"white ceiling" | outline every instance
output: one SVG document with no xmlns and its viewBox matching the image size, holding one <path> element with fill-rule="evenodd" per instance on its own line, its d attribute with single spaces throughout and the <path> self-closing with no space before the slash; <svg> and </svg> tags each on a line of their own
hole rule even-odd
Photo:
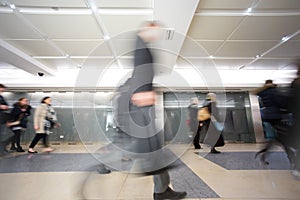
<svg viewBox="0 0 300 200">
<path fill-rule="evenodd" d="M 132 66 L 132 52 L 134 48 L 134 36 L 135 32 L 145 20 L 160 20 L 167 29 L 174 30 L 173 38 L 157 44 L 161 50 L 158 57 L 164 66 L 159 71 L 157 81 L 161 84 L 179 87 L 184 85 L 178 84 L 175 74 L 179 74 L 192 87 L 205 87 L 205 79 L 210 79 L 201 70 L 214 70 L 220 76 L 216 83 L 221 80 L 221 84 L 226 87 L 257 87 L 266 79 L 271 78 L 280 83 L 286 83 L 292 80 L 295 68 L 291 63 L 296 59 L 300 59 L 300 0 L 167 0 L 45 0 L 41 1 L 31 0 L 12 0 L 4 1 L 0 0 L 0 78 L 2 83 L 12 88 L 33 87 L 74 87 L 78 74 L 86 67 L 94 67 L 92 72 L 100 76 L 99 72 L 95 73 L 96 70 L 111 68 L 105 71 L 104 79 L 100 81 L 103 87 L 112 87 L 116 85 L 124 74 L 128 74 Z M 37 72 L 45 72 L 45 77 L 38 77 Z M 289 37 L 286 42 L 281 39 L 285 36 Z"/>
</svg>

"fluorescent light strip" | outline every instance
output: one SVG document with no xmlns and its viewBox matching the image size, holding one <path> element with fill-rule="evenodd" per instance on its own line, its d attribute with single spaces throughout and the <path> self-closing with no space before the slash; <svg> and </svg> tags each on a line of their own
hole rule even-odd
<svg viewBox="0 0 300 200">
<path fill-rule="evenodd" d="M 55 9 L 47 8 L 20 8 L 20 13 L 25 14 L 46 14 L 63 15 L 91 15 L 92 13 L 93 12 L 89 9 L 60 9 L 60 8 L 56 10 Z"/>
<path fill-rule="evenodd" d="M 153 14 L 153 9 L 104 9 L 98 8 L 98 13 L 104 15 L 148 15 Z"/>
<path fill-rule="evenodd" d="M 0 13 L 13 13 L 13 9 L 5 7 L 0 7 Z"/>
<path fill-rule="evenodd" d="M 288 11 L 290 10 L 281 10 L 263 11 L 257 12 L 259 11 L 254 12 L 250 12 L 247 10 L 235 11 L 237 10 L 227 10 L 229 11 L 221 10 L 202 10 L 204 11 L 197 12 L 196 11 L 195 16 L 298 16 L 300 15 L 300 11 L 296 10 Z"/>
<path fill-rule="evenodd" d="M 60 8 L 56 9 L 48 8 L 31 8 L 19 7 L 19 12 L 23 14 L 37 14 L 37 15 L 41 14 L 58 15 L 91 15 L 93 10 L 89 9 L 70 9 Z M 103 15 L 148 15 L 153 14 L 153 9 L 113 9 L 99 8 L 96 10 L 98 14 Z M 0 8 L 0 13 L 12 13 L 13 11 L 12 9 L 8 8 Z"/>
</svg>

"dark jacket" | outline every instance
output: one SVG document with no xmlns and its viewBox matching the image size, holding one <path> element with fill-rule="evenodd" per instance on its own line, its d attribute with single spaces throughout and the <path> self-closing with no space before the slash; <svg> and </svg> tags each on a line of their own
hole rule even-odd
<svg viewBox="0 0 300 200">
<path fill-rule="evenodd" d="M 0 97 L 0 105 L 4 105 L 8 106 L 8 104 L 5 100 L 1 94 Z M 2 111 L 1 109 L 0 111 Z"/>
<path fill-rule="evenodd" d="M 193 103 L 188 106 L 189 113 L 189 117 L 190 123 L 189 121 L 190 130 L 195 133 L 196 133 L 198 128 L 199 122 L 197 118 L 198 112 L 198 104 Z"/>
<path fill-rule="evenodd" d="M 134 148 L 136 152 L 141 153 L 146 153 L 150 152 L 155 151 L 161 148 L 162 142 L 160 139 L 160 134 L 156 134 L 155 119 L 155 112 L 152 106 L 138 107 L 131 104 L 130 107 L 130 114 L 133 121 L 129 126 L 131 126 L 130 131 L 135 135 L 141 138 L 136 138 L 136 145 Z M 148 48 L 147 44 L 141 37 L 137 36 L 136 44 L 136 48 L 134 54 L 134 68 L 132 76 L 130 80 L 131 94 L 139 92 L 152 91 L 152 83 L 154 75 L 153 64 L 153 58 L 149 48 Z"/>
<path fill-rule="evenodd" d="M 297 132 L 300 131 L 300 95 L 300 78 L 297 78 L 292 82 L 291 87 L 291 91 L 290 100 L 289 104 L 288 109 L 293 115 L 294 123 L 295 128 L 296 126 Z"/>
<path fill-rule="evenodd" d="M 15 127 L 27 128 L 27 117 L 30 116 L 31 112 L 31 107 L 30 105 L 22 106 L 18 102 L 13 105 L 13 109 L 11 110 L 12 122 L 19 121 L 20 121 L 20 124 L 9 127 L 12 129 L 17 128 Z M 22 109 L 25 109 L 25 111 L 22 111 Z"/>
<path fill-rule="evenodd" d="M 219 121 L 219 115 L 218 110 L 216 106 L 216 102 L 212 102 L 211 100 L 207 99 L 206 99 L 203 104 L 203 107 L 208 107 L 208 109 L 211 115 L 212 115 L 217 119 L 215 120 Z M 210 120 L 209 118 L 208 120 Z"/>
<path fill-rule="evenodd" d="M 153 58 L 149 48 L 147 46 L 146 42 L 145 42 L 138 36 L 137 35 L 136 45 L 136 49 L 134 53 L 134 68 L 131 79 L 130 84 L 132 91 L 132 93 L 135 93 L 145 91 L 151 91 L 152 89 L 152 84 L 154 75 L 153 64 Z"/>
<path fill-rule="evenodd" d="M 0 109 L 0 124 L 4 124 L 9 120 L 11 119 L 10 115 L 6 112 L 5 111 L 5 110 Z M 0 105 L 4 105 L 8 106 L 8 104 L 5 100 L 1 94 L 0 97 Z"/>
<path fill-rule="evenodd" d="M 281 118 L 281 112 L 280 107 L 276 101 L 276 100 L 280 95 L 276 87 L 277 86 L 273 86 L 269 85 L 271 86 L 266 87 L 261 91 L 258 93 L 257 94 L 260 98 L 261 103 L 260 104 L 260 105 L 262 109 L 262 120 L 280 120 Z"/>
</svg>

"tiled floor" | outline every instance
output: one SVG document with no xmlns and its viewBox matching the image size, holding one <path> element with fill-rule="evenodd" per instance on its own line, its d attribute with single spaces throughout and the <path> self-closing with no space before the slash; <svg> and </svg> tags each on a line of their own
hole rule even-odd
<svg viewBox="0 0 300 200">
<path fill-rule="evenodd" d="M 57 163 L 53 163 L 47 169 L 41 170 L 34 170 L 37 164 L 32 160 L 31 155 L 24 153 L 11 153 L 0 160 L 0 170 L 3 170 L 9 158 L 13 169 L 17 167 L 25 167 L 19 161 L 26 162 L 27 169 L 21 172 L 15 173 L 0 173 L 0 200 L 57 200 L 68 200 L 91 199 L 111 200 L 115 199 L 130 200 L 134 199 L 141 200 L 145 200 L 152 199 L 153 187 L 152 176 L 141 177 L 123 172 L 114 171 L 110 174 L 106 175 L 102 175 L 93 170 L 87 171 L 74 171 L 65 166 L 64 171 L 52 170 L 51 166 Z M 200 186 L 210 188 L 212 193 L 189 199 L 204 199 L 208 200 L 212 199 L 233 200 L 281 200 L 285 199 L 296 200 L 300 199 L 300 181 L 294 179 L 286 165 L 282 168 L 278 169 L 258 168 L 251 168 L 244 169 L 243 167 L 236 169 L 223 167 L 233 165 L 239 160 L 242 164 L 244 159 L 248 159 L 247 162 L 258 162 L 259 166 L 259 160 L 250 161 L 249 153 L 253 153 L 262 147 L 258 144 L 226 144 L 226 146 L 218 149 L 223 153 L 214 156 L 215 161 L 205 155 L 206 150 L 200 150 L 199 154 L 190 147 L 181 158 L 183 163 L 196 179 L 202 180 L 206 186 Z M 88 154 L 86 148 L 81 145 L 57 145 L 55 152 L 49 154 L 39 153 L 40 158 L 39 162 L 49 162 L 55 155 L 76 154 Z M 185 183 L 183 187 L 192 189 L 199 188 L 193 180 L 189 183 Z M 174 181 L 174 189 L 182 181 L 180 177 L 176 177 Z M 280 148 L 276 148 L 274 155 L 283 155 Z M 178 145 L 174 147 L 174 151 L 184 148 L 184 145 Z M 284 159 L 275 159 L 277 163 L 282 162 L 288 162 Z M 92 145 L 87 149 L 97 149 L 96 145 Z M 82 161 L 78 160 L 78 165 L 83 165 Z M 233 159 L 229 156 L 239 157 Z M 269 157 L 270 161 L 275 157 Z M 58 165 L 64 163 L 62 160 Z M 245 154 L 237 152 L 247 152 Z M 54 162 L 60 162 L 59 159 Z M 217 196 L 221 198 L 215 198 Z"/>
</svg>

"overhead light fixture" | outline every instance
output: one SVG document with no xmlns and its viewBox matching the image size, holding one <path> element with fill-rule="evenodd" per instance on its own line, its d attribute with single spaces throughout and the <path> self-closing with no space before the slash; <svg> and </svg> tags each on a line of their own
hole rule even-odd
<svg viewBox="0 0 300 200">
<path fill-rule="evenodd" d="M 256 58 L 260 58 L 261 56 L 262 55 L 258 54 L 254 57 Z"/>
<path fill-rule="evenodd" d="M 98 13 L 102 15 L 148 15 L 153 14 L 153 9 L 98 9 Z"/>
<path fill-rule="evenodd" d="M 0 5 L 0 13 L 12 13 L 13 11 L 11 8 L 7 7 L 1 7 Z"/>
<path fill-rule="evenodd" d="M 20 13 L 27 14 L 40 14 L 69 15 L 91 15 L 93 11 L 94 12 L 98 14 L 105 15 L 152 15 L 153 13 L 153 9 L 115 9 L 97 8 L 96 6 L 92 6 L 91 9 L 70 8 L 55 8 L 57 9 L 49 8 L 30 8 L 22 7 L 18 9 L 20 9 Z M 5 11 L 3 10 L 4 9 L 0 10 L 1 13 Z M 10 6 L 11 9 L 15 9 L 17 7 L 13 8 Z"/>
<path fill-rule="evenodd" d="M 213 59 L 214 58 L 211 54 L 209 57 L 209 58 Z"/>
<path fill-rule="evenodd" d="M 110 40 L 110 36 L 106 35 L 104 35 L 103 38 L 105 40 Z"/>
<path fill-rule="evenodd" d="M 51 8 L 20 8 L 20 13 L 25 14 L 45 14 L 62 15 L 91 15 L 92 13 L 92 11 L 88 9 L 65 9 L 59 8 L 55 9 Z"/>
<path fill-rule="evenodd" d="M 290 37 L 289 36 L 285 36 L 280 39 L 284 42 L 290 39 Z"/>
<path fill-rule="evenodd" d="M 14 10 L 15 8 L 16 10 L 16 6 L 14 4 L 10 4 L 10 8 Z"/>
<path fill-rule="evenodd" d="M 250 15 L 250 14 L 252 11 L 252 7 L 250 7 L 245 11 L 244 15 Z"/>
</svg>

